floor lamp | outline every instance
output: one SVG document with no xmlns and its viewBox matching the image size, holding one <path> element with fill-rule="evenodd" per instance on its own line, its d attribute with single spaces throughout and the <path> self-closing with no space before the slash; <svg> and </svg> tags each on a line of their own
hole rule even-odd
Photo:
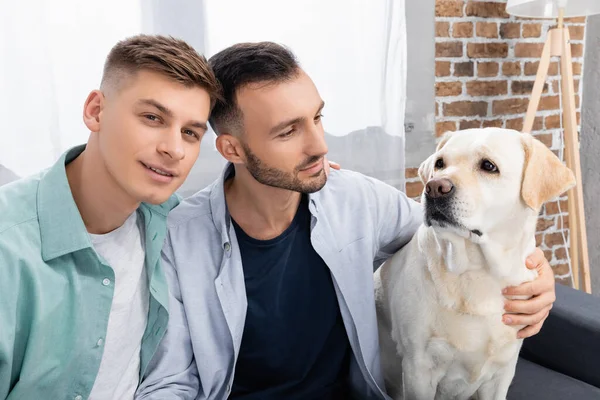
<svg viewBox="0 0 600 400">
<path fill-rule="evenodd" d="M 570 234 L 570 246 L 569 250 L 573 276 L 573 284 L 575 288 L 580 289 L 580 279 L 586 292 L 591 293 L 591 286 L 586 228 L 584 209 L 578 134 L 576 116 L 575 96 L 569 30 L 563 26 L 563 18 L 587 16 L 600 13 L 600 0 L 508 0 L 506 7 L 507 13 L 515 16 L 533 18 L 549 18 L 558 19 L 557 28 L 550 29 L 544 46 L 523 127 L 523 132 L 531 132 L 548 71 L 551 56 L 558 56 L 560 60 L 562 103 L 562 118 L 564 131 L 565 160 L 567 165 L 574 173 L 576 177 L 576 187 L 568 191 L 568 215 Z"/>
</svg>

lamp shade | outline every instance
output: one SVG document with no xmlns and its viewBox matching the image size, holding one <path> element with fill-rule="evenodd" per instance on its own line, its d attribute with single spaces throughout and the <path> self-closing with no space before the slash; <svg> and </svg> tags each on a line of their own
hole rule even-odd
<svg viewBox="0 0 600 400">
<path fill-rule="evenodd" d="M 506 12 L 514 16 L 536 18 L 557 18 L 559 14 L 559 7 L 564 8 L 564 17 L 572 17 L 587 16 L 596 14 L 600 14 L 600 0 L 507 0 Z"/>
</svg>

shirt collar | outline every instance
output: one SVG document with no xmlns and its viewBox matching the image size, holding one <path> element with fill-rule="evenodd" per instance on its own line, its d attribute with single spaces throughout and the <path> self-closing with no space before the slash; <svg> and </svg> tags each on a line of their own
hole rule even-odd
<svg viewBox="0 0 600 400">
<path fill-rule="evenodd" d="M 214 223 L 221 235 L 221 241 L 223 246 L 228 246 L 231 241 L 230 233 L 231 218 L 227 208 L 224 190 L 224 185 L 226 181 L 236 174 L 234 166 L 231 162 L 227 162 L 220 176 L 212 185 L 210 192 L 210 208 Z M 317 192 L 308 195 L 310 205 L 309 210 L 314 217 L 320 209 L 320 197 L 322 192 L 326 186 Z"/>
<path fill-rule="evenodd" d="M 85 144 L 73 148 L 64 153 L 59 159 L 40 179 L 37 196 L 38 219 L 40 228 L 42 257 L 44 262 L 91 246 L 90 239 L 78 209 L 73 198 L 66 174 L 66 165 L 80 155 L 85 150 Z"/>
<path fill-rule="evenodd" d="M 86 145 L 79 145 L 65 152 L 60 158 L 42 177 L 38 188 L 37 203 L 41 239 L 42 259 L 46 261 L 80 250 L 92 247 L 92 243 L 71 192 L 66 173 L 66 165 L 80 155 L 85 149 Z M 150 225 L 153 213 L 159 214 L 165 219 L 170 210 L 178 204 L 180 199 L 177 195 L 172 195 L 167 202 L 157 205 L 142 203 L 140 208 L 144 215 L 146 229 L 153 230 Z M 150 240 L 160 239 L 153 235 Z"/>
</svg>

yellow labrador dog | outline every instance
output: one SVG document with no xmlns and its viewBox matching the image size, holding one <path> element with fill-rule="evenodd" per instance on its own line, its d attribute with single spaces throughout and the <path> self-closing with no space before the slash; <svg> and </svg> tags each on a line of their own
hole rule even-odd
<svg viewBox="0 0 600 400">
<path fill-rule="evenodd" d="M 506 286 L 517 285 L 535 278 L 536 272 L 525 268 L 525 258 L 535 250 L 535 233 L 538 214 L 543 203 L 561 194 L 574 185 L 574 175 L 546 146 L 530 135 L 507 129 L 489 128 L 467 130 L 446 134 L 439 143 L 436 152 L 420 166 L 419 175 L 426 185 L 422 197 L 426 220 L 409 244 L 385 263 L 374 275 L 382 362 L 388 392 L 394 399 L 417 400 L 505 399 L 513 377 L 522 339 L 517 339 L 517 327 L 506 326 L 502 321 L 504 298 L 500 291 Z"/>
</svg>

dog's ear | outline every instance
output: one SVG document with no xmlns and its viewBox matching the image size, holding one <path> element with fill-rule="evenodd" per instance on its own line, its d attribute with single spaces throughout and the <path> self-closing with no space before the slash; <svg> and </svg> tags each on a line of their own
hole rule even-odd
<svg viewBox="0 0 600 400">
<path fill-rule="evenodd" d="M 523 200 L 529 207 L 538 212 L 543 204 L 568 190 L 574 186 L 576 181 L 573 172 L 563 164 L 557 156 L 544 144 L 527 133 L 522 133 L 521 138 L 525 154 L 525 160 L 521 190 L 521 196 Z"/>
<path fill-rule="evenodd" d="M 421 180 L 425 185 L 431 177 L 436 156 L 436 154 L 432 154 L 434 155 L 429 156 L 426 160 L 422 162 L 419 168 L 418 173 Z M 439 139 L 438 143 L 436 147 L 436 153 L 443 148 L 450 138 L 454 132 L 448 131 L 443 134 Z"/>
<path fill-rule="evenodd" d="M 418 170 L 419 178 L 420 176 L 420 178 L 424 185 L 428 182 L 431 177 L 433 169 L 433 166 L 435 154 L 430 156 L 429 156 L 426 160 L 422 162 Z"/>
<path fill-rule="evenodd" d="M 439 138 L 438 143 L 436 148 L 436 152 L 442 149 L 443 147 L 448 141 L 452 136 L 455 133 L 452 131 L 447 131 Z"/>
</svg>

